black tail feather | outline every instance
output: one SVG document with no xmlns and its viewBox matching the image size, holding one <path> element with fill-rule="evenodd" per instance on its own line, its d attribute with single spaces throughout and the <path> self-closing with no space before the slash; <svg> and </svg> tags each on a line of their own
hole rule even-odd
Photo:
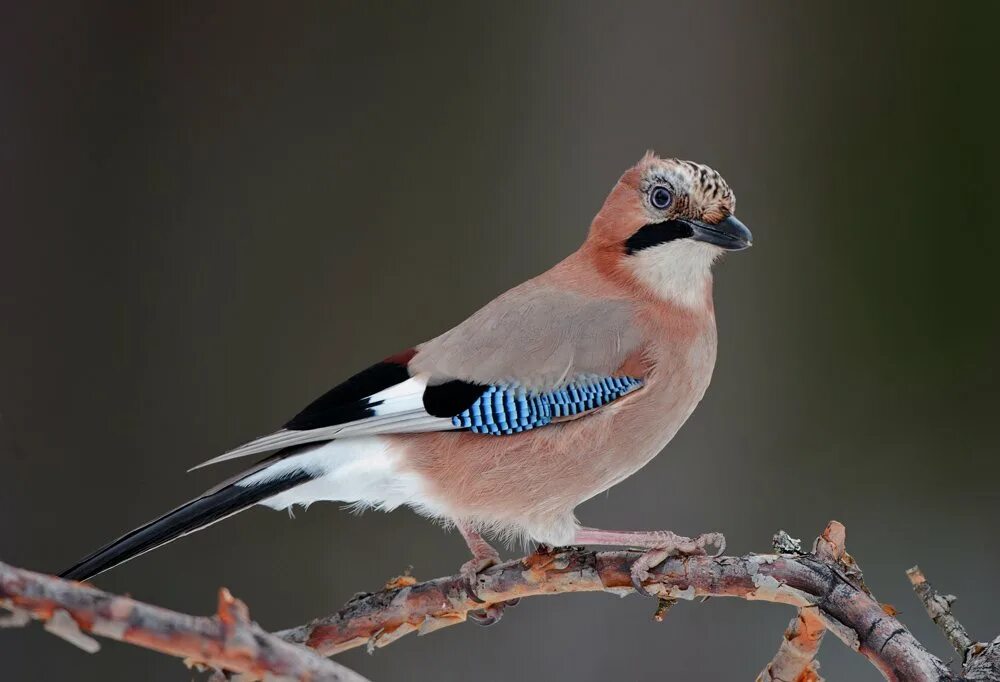
<svg viewBox="0 0 1000 682">
<path fill-rule="evenodd" d="M 268 498 L 313 479 L 313 474 L 298 469 L 262 483 L 249 486 L 236 485 L 247 476 L 260 470 L 256 468 L 232 482 L 224 484 L 148 523 L 128 533 L 94 552 L 60 574 L 64 579 L 85 580 L 182 536 L 194 532 L 245 509 Z"/>
</svg>

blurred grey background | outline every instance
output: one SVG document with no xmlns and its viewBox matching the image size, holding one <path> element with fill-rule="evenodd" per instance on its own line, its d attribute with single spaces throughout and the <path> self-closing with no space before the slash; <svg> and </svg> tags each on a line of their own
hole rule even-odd
<svg viewBox="0 0 1000 682">
<path fill-rule="evenodd" d="M 715 294 L 722 345 L 715 380 L 703 404 L 666 452 L 640 473 L 578 510 L 586 524 L 727 533 L 732 552 L 764 551 L 779 527 L 810 541 L 831 517 L 843 521 L 869 584 L 936 653 L 950 652 L 909 591 L 903 570 L 918 561 L 935 584 L 960 596 L 957 613 L 980 639 L 997 635 L 998 409 L 1000 405 L 1000 332 L 995 279 L 1000 227 L 996 211 L 995 4 L 664 3 L 314 3 L 89 3 L 6 3 L 0 19 L 0 421 L 0 560 L 42 571 L 58 571 L 96 546 L 195 495 L 228 473 L 224 467 L 185 474 L 187 467 L 278 425 L 332 384 L 383 356 L 439 333 L 508 287 L 550 266 L 577 246 L 611 185 L 647 149 L 709 163 L 728 178 L 757 246 L 719 266 Z M 339 659 L 375 680 L 751 679 L 775 651 L 790 609 L 729 600 L 682 605 L 656 625 L 651 601 L 597 594 L 526 600 L 490 630 L 467 625 Z M 218 586 L 227 585 L 268 629 L 284 628 L 328 612 L 411 565 L 421 579 L 454 572 L 466 556 L 462 541 L 409 512 L 357 516 L 318 504 L 296 517 L 255 509 L 97 578 L 98 586 L 186 612 L 210 613 Z M 0 633 L 4 679 L 175 680 L 191 677 L 176 660 L 112 642 L 92 657 L 34 628 Z M 878 679 L 866 662 L 831 638 L 820 656 L 830 681 Z"/>
</svg>

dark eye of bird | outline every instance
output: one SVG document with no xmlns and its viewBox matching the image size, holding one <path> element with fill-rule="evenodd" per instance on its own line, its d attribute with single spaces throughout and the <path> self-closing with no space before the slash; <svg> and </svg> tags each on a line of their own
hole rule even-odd
<svg viewBox="0 0 1000 682">
<path fill-rule="evenodd" d="M 670 205 L 672 198 L 670 191 L 666 188 L 662 186 L 655 186 L 650 194 L 650 200 L 652 205 L 657 209 L 661 210 L 666 208 Z"/>
</svg>

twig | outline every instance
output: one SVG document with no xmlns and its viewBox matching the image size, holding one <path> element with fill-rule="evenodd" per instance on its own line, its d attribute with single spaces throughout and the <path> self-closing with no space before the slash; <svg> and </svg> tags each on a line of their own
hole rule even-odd
<svg viewBox="0 0 1000 682">
<path fill-rule="evenodd" d="M 741 557 L 704 557 L 670 558 L 654 570 L 645 584 L 650 591 L 668 599 L 692 599 L 705 596 L 734 597 L 783 603 L 814 612 L 826 629 L 870 660 L 887 679 L 909 682 L 938 682 L 955 679 L 943 662 L 929 653 L 897 619 L 885 612 L 867 590 L 852 559 L 844 552 L 839 562 L 833 564 L 814 553 L 797 556 L 753 554 Z M 381 647 L 411 632 L 425 633 L 464 621 L 468 612 L 484 606 L 468 595 L 461 574 L 358 597 L 339 612 L 296 628 L 276 633 L 279 637 L 314 648 L 326 656 L 358 646 Z M 629 551 L 591 552 L 573 548 L 537 553 L 490 568 L 481 575 L 479 599 L 492 603 L 524 597 L 571 592 L 604 591 L 620 594 L 632 592 L 630 566 L 641 554 Z"/>
<path fill-rule="evenodd" d="M 800 608 L 796 616 L 790 621 L 778 650 L 772 660 L 756 678 L 756 682 L 824 682 L 818 672 L 819 665 L 815 658 L 820 646 L 825 630 L 822 620 L 807 608 Z"/>
<path fill-rule="evenodd" d="M 0 613 L 0 626 L 22 626 L 32 619 L 46 621 L 46 629 L 92 652 L 99 646 L 90 635 L 106 637 L 189 659 L 189 663 L 259 678 L 364 682 L 364 678 L 308 649 L 327 655 L 363 645 L 373 650 L 412 632 L 423 634 L 465 621 L 468 613 L 487 604 L 549 594 L 596 591 L 624 594 L 633 592 L 630 569 L 641 553 L 633 551 L 589 552 L 577 547 L 540 551 L 489 569 L 480 576 L 477 599 L 469 594 L 462 574 L 419 583 L 408 575 L 392 581 L 377 593 L 359 595 L 337 613 L 271 636 L 251 622 L 245 606 L 221 589 L 217 616 L 196 618 L 100 591 L 87 585 L 17 569 L 0 563 L 0 605 L 12 612 L 5 619 Z M 1000 636 L 987 644 L 975 643 L 950 612 L 952 598 L 938 595 L 915 568 L 908 575 L 932 618 L 943 628 L 965 663 L 959 676 L 924 648 L 895 617 L 894 611 L 879 604 L 865 585 L 860 569 L 844 548 L 844 526 L 832 521 L 807 554 L 786 532 L 775 537 L 776 554 L 735 557 L 673 557 L 654 569 L 643 585 L 659 597 L 658 618 L 662 618 L 670 604 L 699 597 L 734 597 L 788 604 L 799 609 L 778 652 L 757 680 L 772 682 L 819 682 L 815 656 L 825 629 L 867 658 L 887 680 L 898 682 L 1000 682 Z"/>
<path fill-rule="evenodd" d="M 313 682 L 365 682 L 364 678 L 350 670 L 311 651 L 271 635 L 250 620 L 247 608 L 224 588 L 220 590 L 217 616 L 211 617 L 190 616 L 101 591 L 85 584 L 44 575 L 0 563 L 0 605 L 12 612 L 4 623 L 9 626 L 25 625 L 29 619 L 45 621 L 47 630 L 90 652 L 96 651 L 100 645 L 90 634 L 129 643 L 187 659 L 190 665 L 204 665 L 246 675 L 253 679 L 269 676 Z"/>
<path fill-rule="evenodd" d="M 958 599 L 952 595 L 941 595 L 931 586 L 918 566 L 913 566 L 906 573 L 914 590 L 932 621 L 941 629 L 954 649 L 958 652 L 962 659 L 963 663 L 967 660 L 975 644 L 965 629 L 953 614 L 951 606 Z"/>
<path fill-rule="evenodd" d="M 800 608 L 796 616 L 789 623 L 780 646 L 774 657 L 758 676 L 756 682 L 824 682 L 818 672 L 819 664 L 815 659 L 821 645 L 825 629 L 822 620 L 813 608 Z M 840 565 L 845 555 L 846 532 L 843 525 L 835 521 L 830 523 L 814 544 L 813 553 L 817 558 L 834 565 Z M 801 542 L 782 531 L 775 535 L 772 543 L 776 551 L 784 555 L 803 555 Z"/>
<path fill-rule="evenodd" d="M 952 606 L 956 599 L 954 595 L 941 595 L 931 586 L 917 565 L 907 571 L 907 575 L 913 588 L 931 619 L 941 629 L 952 646 L 962 658 L 964 675 L 962 680 L 969 682 L 1000 682 L 1000 636 L 988 643 L 976 642 L 968 633 L 952 612 Z"/>
</svg>

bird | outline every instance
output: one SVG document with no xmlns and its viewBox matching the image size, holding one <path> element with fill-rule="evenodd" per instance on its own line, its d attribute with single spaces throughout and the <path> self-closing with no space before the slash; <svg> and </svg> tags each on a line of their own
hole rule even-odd
<svg viewBox="0 0 1000 682">
<path fill-rule="evenodd" d="M 461 568 L 474 598 L 477 575 L 501 560 L 487 537 L 539 543 L 541 547 L 592 545 L 634 547 L 645 551 L 632 567 L 632 581 L 639 589 L 653 567 L 672 554 L 706 554 L 711 546 L 722 552 L 726 539 L 716 531 L 689 538 L 667 531 L 614 531 L 582 526 L 573 512 L 577 506 L 634 474 L 665 448 L 701 401 L 711 381 L 717 353 L 712 266 L 724 252 L 744 250 L 752 244 L 751 231 L 735 217 L 735 195 L 719 173 L 704 164 L 647 153 L 620 177 L 594 218 L 580 248 L 547 271 L 503 293 L 446 333 L 375 363 L 327 391 L 280 428 L 193 468 L 256 455 L 264 457 L 246 470 L 171 511 L 107 544 L 59 574 L 66 579 L 86 580 L 124 562 L 256 505 L 283 510 L 327 500 L 387 512 L 401 506 L 458 529 L 473 556 Z M 497 622 L 506 604 L 485 605 L 479 613 L 482 624 Z"/>
</svg>

